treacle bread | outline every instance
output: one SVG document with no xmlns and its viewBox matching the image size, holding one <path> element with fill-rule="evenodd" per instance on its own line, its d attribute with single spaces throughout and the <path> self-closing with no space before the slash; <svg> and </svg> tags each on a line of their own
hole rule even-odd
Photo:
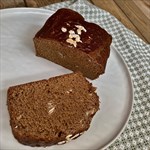
<svg viewBox="0 0 150 150">
<path fill-rule="evenodd" d="M 36 51 L 36 55 L 47 59 L 51 61 L 69 69 L 73 71 L 79 71 L 83 73 L 83 75 L 91 79 L 95 79 L 105 72 L 106 63 L 110 53 L 110 45 L 112 41 L 112 36 L 99 26 L 93 23 L 90 23 L 84 20 L 83 16 L 76 12 L 70 9 L 63 8 L 58 10 L 51 16 L 48 19 L 44 25 L 37 33 L 34 38 L 34 43 Z"/>
<path fill-rule="evenodd" d="M 47 80 L 42 80 L 28 83 L 10 87 L 8 90 L 8 99 L 7 101 L 10 118 L 10 123 L 14 137 L 21 143 L 26 145 L 35 146 L 46 146 L 56 144 L 62 144 L 76 138 L 89 128 L 92 119 L 94 115 L 99 109 L 99 98 L 95 92 L 95 88 L 85 78 L 81 73 L 70 73 L 72 74 L 63 75 L 51 78 Z"/>
</svg>

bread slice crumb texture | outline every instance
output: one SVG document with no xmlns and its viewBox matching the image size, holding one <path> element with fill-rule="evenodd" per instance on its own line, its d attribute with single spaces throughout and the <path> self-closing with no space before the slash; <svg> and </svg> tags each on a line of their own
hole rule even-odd
<svg viewBox="0 0 150 150">
<path fill-rule="evenodd" d="M 61 141 L 66 141 L 66 137 L 69 135 L 73 136 L 77 134 L 85 131 L 89 128 L 91 120 L 99 108 L 99 98 L 95 92 L 95 88 L 79 73 L 72 73 L 69 74 L 51 78 L 47 80 L 42 80 L 11 87 L 8 90 L 8 108 L 10 116 L 10 124 L 12 128 L 12 131 L 16 139 L 21 143 L 33 146 L 45 146 L 49 145 L 56 144 Z"/>
</svg>

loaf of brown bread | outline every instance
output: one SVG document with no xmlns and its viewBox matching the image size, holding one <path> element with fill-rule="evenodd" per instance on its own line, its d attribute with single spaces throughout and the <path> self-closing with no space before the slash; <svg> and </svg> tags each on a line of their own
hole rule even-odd
<svg viewBox="0 0 150 150">
<path fill-rule="evenodd" d="M 78 13 L 72 10 L 63 8 L 60 9 L 49 18 L 44 25 L 40 30 L 35 36 L 33 40 L 34 40 L 35 47 L 36 51 L 36 55 L 47 59 L 69 69 L 73 71 L 79 71 L 83 73 L 83 75 L 91 79 L 97 78 L 100 74 L 104 73 L 106 65 L 110 52 L 110 45 L 112 41 L 112 37 L 103 29 L 99 26 L 93 23 L 86 22 L 82 16 Z"/>
<path fill-rule="evenodd" d="M 8 98 L 7 102 L 10 119 L 10 123 L 14 137 L 21 143 L 26 145 L 35 146 L 46 146 L 56 144 L 62 144 L 66 142 L 76 138 L 90 127 L 91 121 L 94 115 L 99 109 L 99 98 L 95 92 L 95 88 L 85 78 L 81 73 L 73 73 L 64 75 L 51 78 L 47 80 L 42 80 L 28 83 L 11 87 L 8 90 Z"/>
</svg>

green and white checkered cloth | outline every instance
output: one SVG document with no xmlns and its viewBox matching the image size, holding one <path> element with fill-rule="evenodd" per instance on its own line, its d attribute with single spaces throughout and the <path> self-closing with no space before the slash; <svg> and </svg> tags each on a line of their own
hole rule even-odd
<svg viewBox="0 0 150 150">
<path fill-rule="evenodd" d="M 114 150 L 150 150 L 150 45 L 146 44 L 140 39 L 131 31 L 126 28 L 113 16 L 109 13 L 91 4 L 85 0 L 71 0 L 69 1 L 63 2 L 55 4 L 50 5 L 45 7 L 44 8 L 56 11 L 56 10 L 60 8 L 67 7 L 76 11 L 83 15 L 87 21 L 94 22 L 99 25 L 103 28 L 107 30 L 113 37 L 113 44 L 122 56 L 128 67 L 130 73 L 134 88 L 134 101 L 132 113 L 124 131 L 122 133 L 107 149 Z"/>
</svg>

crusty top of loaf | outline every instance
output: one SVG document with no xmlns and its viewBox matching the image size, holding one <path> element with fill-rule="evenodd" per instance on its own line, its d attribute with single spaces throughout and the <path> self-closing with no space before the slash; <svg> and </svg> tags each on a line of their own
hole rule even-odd
<svg viewBox="0 0 150 150">
<path fill-rule="evenodd" d="M 70 74 L 51 78 L 47 80 L 43 80 L 24 84 L 16 86 L 10 87 L 8 91 L 8 111 L 9 109 L 11 127 L 15 137 L 22 143 L 32 145 L 32 146 L 39 145 L 48 145 L 55 144 L 61 141 L 66 140 L 67 135 L 73 136 L 88 129 L 90 125 L 91 120 L 94 115 L 99 108 L 99 98 L 95 92 L 95 88 L 79 73 L 74 73 Z"/>
<path fill-rule="evenodd" d="M 47 39 L 56 40 L 62 43 L 63 44 L 67 44 L 67 46 L 70 46 L 75 47 L 83 51 L 88 53 L 95 50 L 99 48 L 103 49 L 106 47 L 110 46 L 110 45 L 112 38 L 106 31 L 99 26 L 93 23 L 90 23 L 84 20 L 84 19 L 79 13 L 69 9 L 63 8 L 57 11 L 47 20 L 45 24 L 41 29 L 35 36 L 35 38 L 42 38 Z M 80 41 L 76 42 L 76 46 L 75 44 L 71 44 L 65 41 L 69 38 L 69 31 L 71 30 L 75 32 L 75 34 L 77 34 L 78 26 L 82 26 L 84 28 L 79 35 L 80 37 Z M 62 28 L 65 28 L 64 32 L 63 30 L 62 32 Z"/>
</svg>

